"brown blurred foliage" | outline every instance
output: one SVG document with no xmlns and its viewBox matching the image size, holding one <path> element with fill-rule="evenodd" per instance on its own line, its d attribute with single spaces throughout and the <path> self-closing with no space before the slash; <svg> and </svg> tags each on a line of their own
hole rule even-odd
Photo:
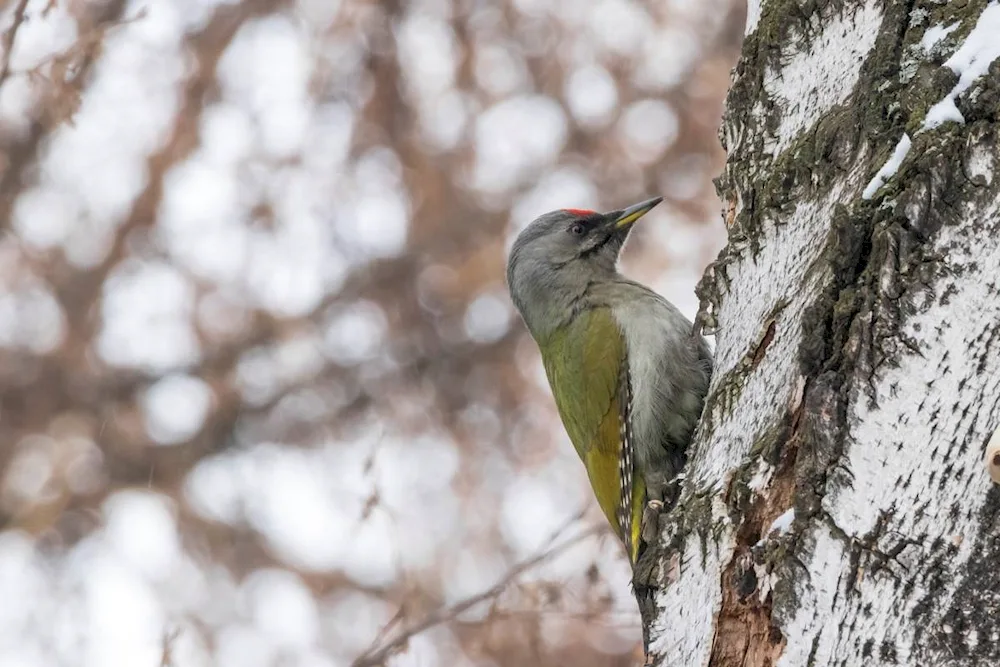
<svg viewBox="0 0 1000 667">
<path fill-rule="evenodd" d="M 471 306 L 486 295 L 503 297 L 504 249 L 534 188 L 557 169 L 568 169 L 593 184 L 601 205 L 616 207 L 653 193 L 665 193 L 673 215 L 696 230 L 719 212 L 710 180 L 722 164 L 715 128 L 742 32 L 743 10 L 734 3 L 551 3 L 458 0 L 418 3 L 345 0 L 322 12 L 314 1 L 248 0 L 219 4 L 184 30 L 175 56 L 184 63 L 168 128 L 141 159 L 142 186 L 121 213 L 108 216 L 109 238 L 90 261 L 77 261 L 64 245 L 33 243 L 17 218 L 19 199 L 42 182 L 46 155 L 74 126 L 115 38 L 159 18 L 153 2 L 148 15 L 142 3 L 14 0 L 4 4 L 0 91 L 17 84 L 30 101 L 25 114 L 0 116 L 0 286 L 7 303 L 0 308 L 0 396 L 0 529 L 23 532 L 54 562 L 102 526 L 105 500 L 123 489 L 139 489 L 170 498 L 183 548 L 208 571 L 220 565 L 237 581 L 257 570 L 275 567 L 295 571 L 320 602 L 354 591 L 384 601 L 396 619 L 387 636 L 410 627 L 452 603 L 441 589 L 450 562 L 435 574 L 402 572 L 387 585 L 367 585 L 337 569 L 307 568 L 285 561 L 250 521 L 217 521 L 194 508 L 185 489 L 192 471 L 207 460 L 270 442 L 280 450 L 329 446 L 372 430 L 399 435 L 446 434 L 460 453 L 450 492 L 465 498 L 444 549 L 470 543 L 512 568 L 518 559 L 497 527 L 499 495 L 512 477 L 553 455 L 554 413 L 534 371 L 534 348 L 514 319 L 482 336 L 470 335 Z M 247 26 L 276 17 L 309 37 L 308 105 L 347 105 L 354 114 L 343 165 L 336 170 L 360 180 L 372 162 L 391 165 L 407 204 L 405 245 L 398 251 L 367 255 L 353 244 L 358 219 L 337 208 L 342 184 L 329 182 L 330 253 L 346 265 L 342 276 L 299 313 L 260 304 L 232 285 L 196 273 L 173 254 L 162 219 L 172 172 L 198 156 L 206 139 L 206 113 L 224 99 L 218 71 L 228 49 Z M 627 665 L 633 661 L 637 619 L 608 607 L 602 570 L 583 567 L 569 597 L 562 581 L 536 581 L 492 591 L 489 612 L 472 618 L 440 616 L 457 650 L 476 664 Z M 190 287 L 189 319 L 197 350 L 191 361 L 157 366 L 110 361 L 97 341 L 116 315 L 106 302 L 113 282 L 146 261 L 173 267 Z M 547 99 L 562 109 L 565 135 L 554 157 L 537 160 L 494 189 L 476 181 L 486 112 L 524 94 Z M 212 397 L 196 431 L 167 444 L 152 435 L 144 404 L 157 382 L 177 374 L 202 381 Z M 452 41 L 453 69 L 445 90 L 429 100 L 400 46 L 401 24 L 425 14 Z M 76 23 L 73 42 L 22 69 L 10 59 L 21 32 L 59 11 Z M 357 354 L 301 353 L 319 347 L 330 323 L 359 309 L 376 313 L 383 329 L 373 350 L 359 340 Z M 574 115 L 573 73 L 585 67 L 609 73 L 617 94 L 598 122 Z M 666 104 L 677 118 L 676 137 L 660 146 L 636 145 L 634 125 L 642 129 L 642 106 L 628 125 L 625 116 L 642 100 Z M 646 48 L 601 37 L 600 24 L 624 8 L 645 18 Z M 251 205 L 245 225 L 277 244 L 288 214 L 265 194 Z M 252 151 L 248 163 L 262 181 L 279 180 L 286 169 L 308 169 L 309 142 L 299 152 L 277 157 Z M 460 125 L 449 141 L 429 141 L 427 129 L 448 104 L 461 106 Z M 670 253 L 640 242 L 631 261 L 648 277 L 661 273 Z M 641 76 L 652 60 L 678 58 L 678 75 L 667 83 Z M 622 627 L 629 644 L 601 650 L 587 637 L 605 627 Z M 372 484 L 358 522 L 379 511 L 383 490 Z M 61 331 L 52 344 L 32 344 L 49 336 L 36 330 L 53 320 Z M 559 641 L 547 641 L 544 614 L 558 617 Z M 709 245 L 690 249 L 694 265 L 710 261 Z M 334 665 L 358 657 L 326 645 Z M 377 446 L 362 471 L 370 475 L 379 464 Z M 218 628 L 200 623 L 209 647 Z M 30 296 L 44 293 L 44 318 Z M 84 225 L 82 213 L 65 224 Z M 491 468 L 498 454 L 507 464 Z"/>
</svg>

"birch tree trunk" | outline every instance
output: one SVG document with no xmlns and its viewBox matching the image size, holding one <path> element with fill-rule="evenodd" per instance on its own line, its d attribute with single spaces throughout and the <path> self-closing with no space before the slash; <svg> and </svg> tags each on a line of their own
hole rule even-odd
<svg viewBox="0 0 1000 667">
<path fill-rule="evenodd" d="M 994 173 L 1000 159 L 1000 6 L 996 0 L 768 0 L 750 3 L 746 42 L 734 75 L 722 131 L 729 162 L 717 185 L 726 207 L 729 243 L 700 284 L 701 323 L 717 332 L 717 369 L 678 506 L 661 518 L 661 542 L 636 569 L 635 587 L 643 614 L 650 665 L 713 665 L 998 665 L 1000 658 L 1000 496 L 983 467 L 983 451 L 1000 418 L 1000 181 Z"/>
</svg>

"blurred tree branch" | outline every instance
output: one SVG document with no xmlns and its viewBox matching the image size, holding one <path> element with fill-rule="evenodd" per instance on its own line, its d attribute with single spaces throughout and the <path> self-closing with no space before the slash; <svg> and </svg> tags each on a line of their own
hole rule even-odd
<svg viewBox="0 0 1000 667">
<path fill-rule="evenodd" d="M 14 10 L 11 24 L 4 32 L 0 43 L 3 49 L 3 56 L 0 62 L 0 85 L 3 85 L 9 73 L 11 56 L 17 32 L 24 20 L 25 10 L 29 0 L 19 0 Z"/>
<path fill-rule="evenodd" d="M 46 112 L 42 108 L 31 121 L 28 133 L 16 139 L 13 144 L 2 146 L 6 157 L 0 173 L 0 234 L 4 233 L 9 225 L 14 202 L 25 184 L 25 174 L 34 163 L 40 144 L 52 126 L 38 117 Z M 87 81 L 92 66 L 99 51 L 99 43 L 94 43 L 77 65 L 71 78 L 62 82 L 56 82 L 57 89 L 50 95 L 49 106 L 55 108 L 66 106 L 60 99 L 69 96 L 78 99 L 83 93 L 83 87 Z M 120 21 L 126 5 L 125 0 L 110 0 L 87 11 L 92 12 L 78 19 L 79 32 L 83 35 Z M 9 66 L 9 56 L 13 49 L 15 33 L 13 24 L 9 33 L 10 39 L 10 50 L 5 50 L 4 61 Z M 61 121 L 67 117 L 60 112 L 56 117 Z"/>
<path fill-rule="evenodd" d="M 440 608 L 409 624 L 390 638 L 375 643 L 352 663 L 352 667 L 379 667 L 395 654 L 404 649 L 411 638 L 433 627 L 449 621 L 457 620 L 464 613 L 485 602 L 494 601 L 520 576 L 591 537 L 608 533 L 607 525 L 600 524 L 594 525 L 560 542 L 559 541 L 568 530 L 582 520 L 585 511 L 580 511 L 567 521 L 548 538 L 539 553 L 511 567 L 498 583 L 483 591 L 445 608 Z M 383 635 L 405 620 L 406 611 L 405 604 L 382 632 Z"/>
</svg>

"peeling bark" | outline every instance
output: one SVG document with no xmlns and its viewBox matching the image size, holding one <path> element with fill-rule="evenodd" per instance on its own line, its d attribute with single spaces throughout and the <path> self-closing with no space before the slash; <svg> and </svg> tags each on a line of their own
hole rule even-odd
<svg viewBox="0 0 1000 667">
<path fill-rule="evenodd" d="M 650 665 L 1000 665 L 1000 577 L 1000 488 L 992 484 L 982 462 L 985 445 L 1000 423 L 1000 182 L 1000 58 L 964 87 L 952 56 L 971 45 L 1000 7 L 996 1 L 838 0 L 829 3 L 770 0 L 751 3 L 746 40 L 730 93 L 722 131 L 729 158 L 718 184 L 730 240 L 699 286 L 701 325 L 717 332 L 717 368 L 678 505 L 661 518 L 661 540 L 636 567 L 635 587 L 643 617 Z M 964 122 L 935 120 L 952 98 Z"/>
</svg>

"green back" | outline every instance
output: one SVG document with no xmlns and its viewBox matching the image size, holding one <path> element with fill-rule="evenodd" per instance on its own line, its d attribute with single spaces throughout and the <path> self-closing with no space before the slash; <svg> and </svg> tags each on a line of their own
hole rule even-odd
<svg viewBox="0 0 1000 667">
<path fill-rule="evenodd" d="M 645 500 L 645 484 L 642 474 L 633 475 L 632 493 L 626 511 L 630 526 L 623 533 L 618 516 L 622 493 L 619 462 L 622 440 L 620 399 L 621 365 L 624 361 L 625 343 L 617 323 L 608 308 L 597 308 L 583 312 L 540 345 L 544 365 L 560 416 L 571 440 L 585 466 L 598 503 L 616 533 L 625 544 L 631 562 L 635 564 L 640 546 L 641 515 Z"/>
<path fill-rule="evenodd" d="M 617 407 L 618 386 L 625 341 L 609 308 L 597 308 L 584 311 L 554 333 L 540 346 L 543 362 L 559 413 L 569 436 L 580 456 L 584 458 L 591 447 L 607 445 L 617 453 L 618 443 L 596 443 L 594 439 L 613 404 Z"/>
</svg>

